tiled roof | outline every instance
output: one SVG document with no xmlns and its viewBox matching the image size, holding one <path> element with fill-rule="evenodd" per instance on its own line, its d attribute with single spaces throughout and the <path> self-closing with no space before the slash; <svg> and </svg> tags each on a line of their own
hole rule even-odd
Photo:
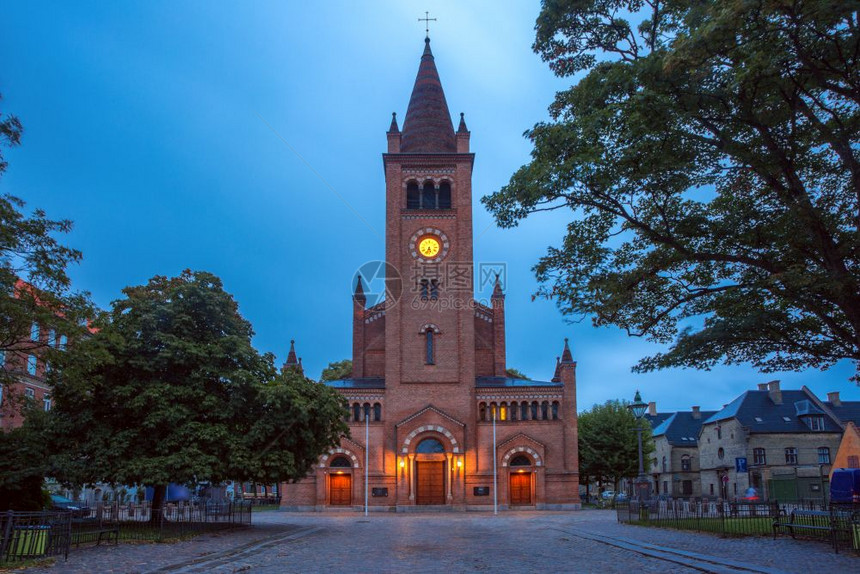
<svg viewBox="0 0 860 574">
<path fill-rule="evenodd" d="M 803 415 L 824 416 L 824 429 L 820 432 L 842 432 L 840 425 L 829 416 L 821 413 L 812 400 L 811 396 L 802 390 L 782 390 L 782 404 L 775 404 L 771 399 L 768 391 L 747 391 L 705 421 L 704 424 L 714 423 L 725 420 L 735 418 L 752 433 L 779 433 L 810 432 L 810 428 L 802 419 Z"/>
<path fill-rule="evenodd" d="M 841 401 L 840 406 L 834 406 L 830 401 L 824 402 L 842 422 L 852 422 L 856 425 L 860 426 L 860 401 Z"/>
<path fill-rule="evenodd" d="M 347 388 L 364 389 L 372 389 L 385 388 L 385 382 L 383 378 L 355 378 L 351 379 L 345 379 L 326 381 L 323 383 L 328 387 L 347 389 Z"/>
<path fill-rule="evenodd" d="M 669 443 L 674 446 L 696 446 L 699 432 L 704 421 L 714 414 L 715 411 L 701 411 L 699 418 L 694 418 L 693 413 L 681 411 L 674 413 L 655 428 L 653 432 L 655 437 L 664 435 Z"/>
<path fill-rule="evenodd" d="M 456 144 L 454 130 L 445 96 L 430 47 L 428 37 L 425 47 L 403 125 L 400 152 L 405 153 L 456 153 Z"/>
<path fill-rule="evenodd" d="M 657 413 L 656 415 L 652 415 L 647 413 L 643 417 L 648 420 L 653 430 L 673 415 L 674 413 L 668 412 L 670 413 Z"/>
<path fill-rule="evenodd" d="M 483 377 L 477 377 L 475 387 L 491 388 L 508 387 L 512 388 L 521 387 L 563 387 L 563 383 L 559 382 L 536 381 L 532 380 L 506 377 L 492 377 L 487 376 Z"/>
</svg>

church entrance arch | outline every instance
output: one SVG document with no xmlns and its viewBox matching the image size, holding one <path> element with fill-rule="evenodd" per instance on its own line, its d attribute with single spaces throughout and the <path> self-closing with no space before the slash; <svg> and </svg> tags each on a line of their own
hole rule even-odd
<svg viewBox="0 0 860 574">
<path fill-rule="evenodd" d="M 350 459 L 343 455 L 338 455 L 330 462 L 331 474 L 329 480 L 329 504 L 333 506 L 350 506 L 352 503 L 352 476 L 350 472 L 352 465 Z"/>
<path fill-rule="evenodd" d="M 447 458 L 444 445 L 437 438 L 429 437 L 418 442 L 415 450 L 416 480 L 415 501 L 417 505 L 444 505 L 446 501 L 446 484 Z"/>
<path fill-rule="evenodd" d="M 510 462 L 510 482 L 509 486 L 510 502 L 511 506 L 527 506 L 533 504 L 532 493 L 532 480 L 533 476 L 532 467 L 532 462 L 526 455 L 516 455 Z"/>
</svg>

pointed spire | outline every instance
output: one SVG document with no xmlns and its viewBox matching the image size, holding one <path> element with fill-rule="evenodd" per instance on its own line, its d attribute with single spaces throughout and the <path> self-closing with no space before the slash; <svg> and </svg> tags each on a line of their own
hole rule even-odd
<svg viewBox="0 0 860 574">
<path fill-rule="evenodd" d="M 392 118 L 388 133 L 398 133 L 399 129 L 396 117 L 396 112 L 392 112 Z"/>
<path fill-rule="evenodd" d="M 363 305 L 366 303 L 366 297 L 364 293 L 363 284 L 363 280 L 360 272 L 357 277 L 357 281 L 354 293 L 354 300 L 359 303 Z"/>
<path fill-rule="evenodd" d="M 496 273 L 494 287 L 491 299 L 504 299 L 504 294 L 502 290 L 499 273 Z"/>
<path fill-rule="evenodd" d="M 468 130 L 465 121 L 464 117 L 464 113 L 460 112 L 460 120 L 458 128 L 457 133 L 468 133 Z"/>
<path fill-rule="evenodd" d="M 426 37 L 425 46 L 404 122 L 400 152 L 406 153 L 456 153 L 456 145 L 453 126 L 444 93 L 430 46 L 430 40 Z"/>
<path fill-rule="evenodd" d="M 286 362 L 284 367 L 290 366 L 294 366 L 298 365 L 297 355 L 295 349 L 295 341 L 291 339 L 290 344 L 290 348 Z"/>
<path fill-rule="evenodd" d="M 298 359 L 298 364 L 297 369 L 299 373 L 303 375 L 304 373 L 302 362 L 302 358 L 300 356 Z"/>
<path fill-rule="evenodd" d="M 564 349 L 561 358 L 561 363 L 564 364 L 569 363 L 573 363 L 572 354 L 570 350 L 568 342 L 568 338 L 564 338 Z"/>
<path fill-rule="evenodd" d="M 555 369 L 553 377 L 550 382 L 560 382 L 561 378 L 561 374 L 560 357 L 557 356 L 557 360 Z"/>
</svg>

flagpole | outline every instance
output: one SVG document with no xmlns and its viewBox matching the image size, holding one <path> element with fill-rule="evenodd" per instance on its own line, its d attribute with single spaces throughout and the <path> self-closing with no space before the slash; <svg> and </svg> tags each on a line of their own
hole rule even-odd
<svg viewBox="0 0 860 574">
<path fill-rule="evenodd" d="M 369 479 L 369 413 L 369 408 L 365 413 L 366 430 L 365 443 L 365 508 L 364 510 L 365 516 L 368 516 L 368 501 Z"/>
<path fill-rule="evenodd" d="M 493 468 L 494 486 L 493 490 L 494 494 L 494 514 L 498 514 L 498 493 L 497 466 L 496 425 L 496 408 L 492 408 L 493 418 Z"/>
</svg>

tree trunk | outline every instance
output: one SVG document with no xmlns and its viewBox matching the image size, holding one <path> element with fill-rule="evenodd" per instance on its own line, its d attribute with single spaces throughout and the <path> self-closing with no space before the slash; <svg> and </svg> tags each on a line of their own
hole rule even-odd
<svg viewBox="0 0 860 574">
<path fill-rule="evenodd" d="M 151 502 L 150 523 L 154 525 L 157 525 L 161 523 L 162 511 L 167 492 L 167 485 L 156 485 L 153 489 L 153 497 Z"/>
</svg>

